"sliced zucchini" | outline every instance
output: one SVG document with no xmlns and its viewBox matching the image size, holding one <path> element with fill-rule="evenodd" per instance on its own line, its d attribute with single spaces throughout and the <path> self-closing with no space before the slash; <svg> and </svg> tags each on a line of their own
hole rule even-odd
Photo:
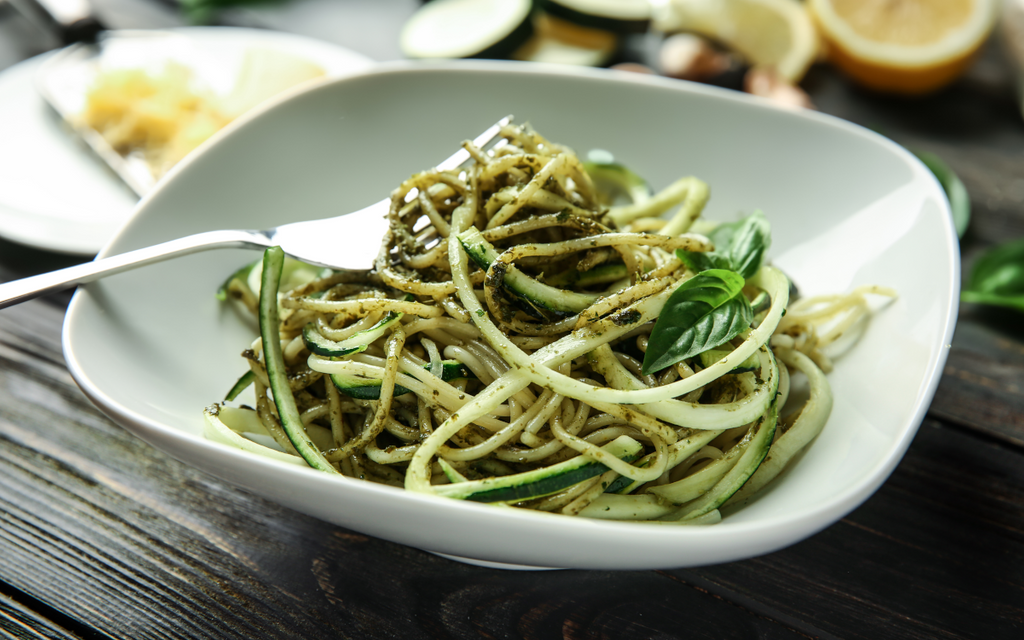
<svg viewBox="0 0 1024 640">
<path fill-rule="evenodd" d="M 619 37 L 614 33 L 581 26 L 540 10 L 534 16 L 535 35 L 522 47 L 515 52 L 514 57 L 520 60 L 548 64 L 557 64 L 579 66 L 605 66 L 614 58 L 619 46 Z"/>
<path fill-rule="evenodd" d="M 356 399 L 371 400 L 379 399 L 382 381 L 378 379 L 342 374 L 330 374 L 331 378 L 338 390 L 347 395 Z M 453 360 L 443 360 L 442 365 L 442 372 L 441 379 L 446 382 L 462 379 L 470 379 L 475 378 L 474 374 L 460 362 Z M 395 384 L 394 396 L 402 395 L 411 392 L 408 388 Z M 429 370 L 429 365 L 423 367 Z"/>
<path fill-rule="evenodd" d="M 481 502 L 517 502 L 555 494 L 583 481 L 600 475 L 608 471 L 608 467 L 583 455 L 548 467 L 511 475 L 437 486 L 432 487 L 438 495 L 453 498 Z M 603 450 L 630 463 L 639 457 L 644 449 L 641 443 L 627 436 L 620 436 L 611 442 L 603 446 Z"/>
<path fill-rule="evenodd" d="M 760 326 L 771 307 L 771 300 L 767 293 L 762 291 L 751 301 L 752 317 L 752 326 Z"/>
<path fill-rule="evenodd" d="M 556 288 L 542 283 L 518 270 L 513 266 L 509 266 L 503 277 L 503 285 L 507 290 L 540 308 L 561 313 L 578 313 L 593 304 L 600 296 L 596 294 L 579 293 Z M 489 268 L 500 254 L 490 243 L 485 240 L 479 230 L 471 227 L 457 236 L 460 242 L 474 262 L 485 269 Z"/>
<path fill-rule="evenodd" d="M 778 421 L 778 403 L 773 401 L 768 410 L 755 427 L 755 432 L 746 443 L 735 445 L 744 447 L 738 460 L 718 482 L 700 497 L 684 505 L 676 519 L 686 520 L 698 517 L 717 509 L 739 490 L 756 471 L 764 460 L 772 445 Z M 662 487 L 654 487 L 648 491 L 654 493 Z"/>
<path fill-rule="evenodd" d="M 309 323 L 304 326 L 302 333 L 304 343 L 311 352 L 327 357 L 340 357 L 350 355 L 364 351 L 369 345 L 389 331 L 403 317 L 403 313 L 397 312 L 388 312 L 382 319 L 371 327 L 340 341 L 331 340 L 325 337 L 318 331 L 313 323 Z"/>
<path fill-rule="evenodd" d="M 607 492 L 600 496 L 581 511 L 578 515 L 582 517 L 609 520 L 642 520 L 649 521 L 668 515 L 679 507 L 664 502 L 652 495 L 645 494 L 635 495 L 618 495 Z"/>
<path fill-rule="evenodd" d="M 552 15 L 581 26 L 617 33 L 645 33 L 648 29 L 651 18 L 651 0 L 541 0 L 540 5 L 543 10 Z"/>
<path fill-rule="evenodd" d="M 271 440 L 255 411 L 216 404 L 206 408 L 203 413 L 206 420 L 204 435 L 210 439 L 246 451 L 281 461 L 304 466 L 307 464 L 302 458 L 256 442 L 239 434 L 246 433 L 257 434 Z"/>
<path fill-rule="evenodd" d="M 443 458 L 438 458 L 438 463 L 449 482 L 453 483 L 465 482 L 469 480 Z"/>
<path fill-rule="evenodd" d="M 724 349 L 714 348 L 700 353 L 699 357 L 703 368 L 707 368 L 721 360 L 732 353 L 732 349 Z M 757 351 L 730 371 L 728 372 L 735 374 L 756 371 L 760 370 L 760 363 Z"/>
<path fill-rule="evenodd" d="M 282 271 L 278 289 L 282 293 L 287 292 L 304 285 L 316 279 L 329 275 L 334 272 L 330 269 L 313 265 L 285 256 L 282 267 Z M 258 261 L 238 271 L 248 270 L 247 284 L 250 290 L 258 296 L 261 290 L 262 261 Z M 292 309 L 283 309 L 285 313 L 290 313 Z"/>
<path fill-rule="evenodd" d="M 558 287 L 573 285 L 584 287 L 613 283 L 629 276 L 626 266 L 619 262 L 601 264 L 584 272 L 572 269 L 545 278 L 547 284 Z"/>
<path fill-rule="evenodd" d="M 652 487 L 647 490 L 650 494 L 656 495 L 667 502 L 679 505 L 684 504 L 703 495 L 713 488 L 737 462 L 746 448 L 746 443 L 730 448 L 722 457 L 712 461 L 699 469 L 676 481 Z"/>
<path fill-rule="evenodd" d="M 767 311 L 771 305 L 771 300 L 767 292 L 761 291 L 751 302 L 751 307 L 752 311 L 755 316 L 759 315 Z"/>
<path fill-rule="evenodd" d="M 636 488 L 632 485 L 636 484 L 631 478 L 624 476 L 619 476 L 605 489 L 605 493 L 619 494 L 620 493 L 628 493 L 628 489 Z M 642 461 L 635 466 L 642 468 L 645 468 L 649 463 L 649 461 Z"/>
<path fill-rule="evenodd" d="M 266 368 L 272 393 L 282 427 L 298 453 L 314 469 L 331 473 L 339 473 L 310 439 L 303 424 L 291 390 L 281 345 L 278 297 L 285 257 L 281 247 L 272 247 L 265 250 L 262 268 L 261 290 L 258 315 Z"/>
<path fill-rule="evenodd" d="M 229 402 L 234 400 L 247 388 L 252 384 L 255 379 L 255 374 L 251 369 L 239 377 L 239 378 L 226 395 L 224 399 L 225 402 Z"/>
<path fill-rule="evenodd" d="M 532 0 L 434 0 L 422 6 L 406 23 L 400 35 L 400 47 L 405 57 L 417 59 L 462 58 L 507 58 L 533 35 L 533 24 L 531 18 Z"/>
</svg>

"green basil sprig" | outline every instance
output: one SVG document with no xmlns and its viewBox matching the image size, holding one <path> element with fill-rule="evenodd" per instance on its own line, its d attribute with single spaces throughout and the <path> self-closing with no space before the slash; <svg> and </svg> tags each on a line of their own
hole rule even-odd
<svg viewBox="0 0 1024 640">
<path fill-rule="evenodd" d="M 979 258 L 972 270 L 967 286 L 961 293 L 961 301 L 966 302 L 1008 307 L 1024 312 L 1024 238 L 995 247 Z"/>
<path fill-rule="evenodd" d="M 938 156 L 927 152 L 915 151 L 915 154 L 935 176 L 945 192 L 950 205 L 954 224 L 957 235 L 962 238 L 969 224 L 971 212 L 969 195 L 964 184 L 953 170 Z"/>
<path fill-rule="evenodd" d="M 725 343 L 750 326 L 753 316 L 750 304 L 742 292 L 746 280 L 737 272 L 721 269 L 711 269 L 702 272 L 678 287 L 667 300 L 651 333 L 642 367 L 643 375 L 659 371 L 678 362 Z"/>
<path fill-rule="evenodd" d="M 714 252 L 704 253 L 677 250 L 677 256 L 693 270 L 699 272 L 711 269 L 728 269 L 736 272 L 744 278 L 750 278 L 760 269 L 771 242 L 769 222 L 762 212 L 758 211 L 737 222 L 720 224 L 708 236 L 715 246 Z"/>
<path fill-rule="evenodd" d="M 199 25 L 212 24 L 216 22 L 219 11 L 235 7 L 256 6 L 263 6 L 279 4 L 284 4 L 285 0 L 178 0 L 183 15 L 193 24 Z"/>
</svg>

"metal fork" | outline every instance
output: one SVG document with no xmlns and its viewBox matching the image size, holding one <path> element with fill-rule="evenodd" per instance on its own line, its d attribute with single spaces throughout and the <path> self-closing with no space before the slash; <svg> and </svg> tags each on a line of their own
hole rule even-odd
<svg viewBox="0 0 1024 640">
<path fill-rule="evenodd" d="M 212 249 L 227 248 L 265 249 L 272 246 L 280 246 L 286 254 L 300 260 L 321 266 L 356 271 L 368 269 L 378 254 L 379 244 L 389 226 L 386 217 L 391 201 L 387 198 L 360 210 L 332 218 L 288 224 L 265 230 L 220 230 L 200 233 L 59 270 L 6 283 L 0 284 L 0 309 L 41 295 L 93 281 L 103 277 L 172 258 Z M 475 146 L 484 150 L 499 138 L 500 129 L 512 121 L 512 116 L 506 116 L 473 140 Z M 452 170 L 460 167 L 472 159 L 465 149 L 460 150 L 436 166 L 440 170 Z"/>
</svg>

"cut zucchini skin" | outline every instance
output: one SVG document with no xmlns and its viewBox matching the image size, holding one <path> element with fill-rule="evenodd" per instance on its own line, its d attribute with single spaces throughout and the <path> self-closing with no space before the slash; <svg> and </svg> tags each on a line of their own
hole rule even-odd
<svg viewBox="0 0 1024 640">
<path fill-rule="evenodd" d="M 615 33 L 644 33 L 648 30 L 651 19 L 649 0 L 621 0 L 614 2 L 595 0 L 540 0 L 539 5 L 547 13 L 578 25 Z"/>
<path fill-rule="evenodd" d="M 341 341 L 330 340 L 318 332 L 313 323 L 305 324 L 302 333 L 303 340 L 307 348 L 313 353 L 327 357 L 342 357 L 362 352 L 373 342 L 382 336 L 392 327 L 401 320 L 404 314 L 397 312 L 388 312 L 378 323 Z"/>
<path fill-rule="evenodd" d="M 280 341 L 279 326 L 278 294 L 284 263 L 284 251 L 279 247 L 270 247 L 264 253 L 259 304 L 259 321 L 266 368 L 273 397 L 283 429 L 296 450 L 311 467 L 320 471 L 337 474 L 338 472 L 313 443 L 306 433 L 290 387 Z"/>
<path fill-rule="evenodd" d="M 629 272 L 623 263 L 613 262 L 598 265 L 591 269 L 581 272 L 575 269 L 561 272 L 550 278 L 546 278 L 548 285 L 557 287 L 574 285 L 584 287 L 606 284 L 617 282 L 629 276 Z"/>
<path fill-rule="evenodd" d="M 770 308 L 771 302 L 770 298 L 766 292 L 762 291 L 751 302 L 752 311 L 755 316 L 764 313 Z"/>
<path fill-rule="evenodd" d="M 757 426 L 757 431 L 736 463 L 707 493 L 684 506 L 678 519 L 686 520 L 698 517 L 717 509 L 738 491 L 757 470 L 768 454 L 772 445 L 778 421 L 778 403 L 774 399 L 768 411 Z"/>
<path fill-rule="evenodd" d="M 581 482 L 608 472 L 608 467 L 583 455 L 545 468 L 510 475 L 432 487 L 437 494 L 447 497 L 479 502 L 517 502 L 552 495 Z M 626 462 L 632 462 L 642 454 L 643 444 L 627 436 L 620 436 L 601 448 Z"/>
<path fill-rule="evenodd" d="M 507 290 L 540 308 L 560 313 L 574 314 L 584 310 L 601 297 L 596 294 L 580 293 L 558 289 L 542 283 L 510 266 L 504 275 L 502 283 Z M 497 260 L 499 253 L 495 247 L 485 240 L 478 229 L 472 227 L 457 236 L 470 258 L 482 268 L 487 269 Z"/>
<path fill-rule="evenodd" d="M 355 399 L 370 400 L 375 400 L 379 399 L 382 384 L 381 380 L 355 376 L 348 376 L 341 374 L 330 374 L 331 380 L 339 391 Z M 459 379 L 472 379 L 476 376 L 460 362 L 453 360 L 444 360 L 442 364 L 441 380 L 448 382 Z M 395 384 L 394 396 L 403 395 L 411 391 L 401 385 Z M 429 370 L 429 365 L 424 368 Z"/>
<path fill-rule="evenodd" d="M 499 59 L 507 58 L 529 40 L 534 32 L 531 0 L 433 0 L 422 7 L 407 21 L 400 36 L 400 48 L 406 57 L 414 59 L 437 59 L 454 58 Z M 451 27 L 463 23 L 462 29 Z"/>
<path fill-rule="evenodd" d="M 225 396 L 224 402 L 229 402 L 234 400 L 247 388 L 255 381 L 255 374 L 251 369 L 243 374 L 242 374 Z"/>
<path fill-rule="evenodd" d="M 714 348 L 700 353 L 699 356 L 702 366 L 706 368 L 718 362 L 718 361 L 732 353 L 732 349 L 722 349 Z M 760 364 L 756 353 L 755 353 L 728 372 L 733 374 L 757 371 L 760 369 Z"/>
<path fill-rule="evenodd" d="M 634 481 L 630 478 L 625 476 L 619 476 L 605 489 L 605 493 L 613 493 L 611 494 L 625 493 L 625 490 L 633 485 Z M 636 466 L 640 467 L 647 467 L 646 463 L 642 462 Z"/>
</svg>

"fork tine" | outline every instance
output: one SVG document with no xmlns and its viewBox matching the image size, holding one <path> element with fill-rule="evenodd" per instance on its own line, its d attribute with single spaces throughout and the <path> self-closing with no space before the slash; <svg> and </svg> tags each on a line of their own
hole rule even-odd
<svg viewBox="0 0 1024 640">
<path fill-rule="evenodd" d="M 514 116 L 508 115 L 497 122 L 478 136 L 472 141 L 474 145 L 480 148 L 484 148 L 498 136 L 502 128 L 512 122 Z M 456 169 L 471 158 L 469 152 L 464 149 L 459 149 L 456 153 L 437 165 L 437 169 L 442 171 Z"/>
<path fill-rule="evenodd" d="M 287 224 L 264 232 L 269 244 L 279 244 L 288 255 L 303 261 L 336 269 L 363 270 L 371 268 L 379 253 L 381 241 L 388 229 L 387 213 L 391 204 L 391 198 L 387 198 L 358 211 L 332 218 Z M 513 121 L 513 115 L 503 118 L 479 135 L 471 143 L 484 150 L 497 139 L 502 140 L 500 133 L 503 127 Z M 437 165 L 437 169 L 443 171 L 457 169 L 473 158 L 465 148 L 460 148 L 457 152 Z"/>
</svg>

